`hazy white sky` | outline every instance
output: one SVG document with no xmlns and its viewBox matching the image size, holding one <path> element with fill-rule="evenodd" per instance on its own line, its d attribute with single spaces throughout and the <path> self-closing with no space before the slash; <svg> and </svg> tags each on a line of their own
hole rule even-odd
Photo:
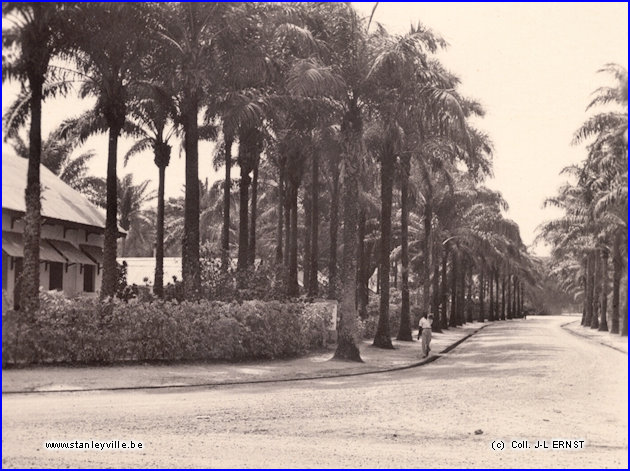
<svg viewBox="0 0 630 471">
<path fill-rule="evenodd" d="M 591 93 L 606 81 L 606 77 L 595 72 L 605 63 L 614 62 L 627 66 L 628 48 L 627 3 L 379 3 L 374 19 L 387 26 L 390 31 L 404 33 L 411 23 L 420 21 L 442 35 L 451 46 L 438 56 L 447 67 L 461 77 L 463 93 L 480 101 L 488 113 L 478 125 L 491 136 L 495 146 L 494 178 L 487 182 L 489 186 L 502 192 L 511 207 L 507 215 L 518 223 L 525 243 L 532 244 L 536 227 L 555 213 L 540 209 L 544 198 L 553 194 L 565 178 L 558 175 L 563 167 L 584 159 L 584 148 L 569 146 L 573 132 L 586 119 L 585 109 Z M 83 111 L 89 105 L 72 99 L 50 101 L 44 105 L 44 133 L 49 132 L 64 118 Z M 120 158 L 119 175 L 132 171 L 136 181 L 151 179 L 157 188 L 157 170 L 148 154 L 135 157 L 125 169 Z M 167 171 L 166 196 L 179 196 L 184 180 L 184 160 L 174 148 L 171 164 Z M 105 176 L 106 169 L 107 139 L 103 136 L 90 139 L 85 146 L 98 152 L 90 168 L 92 174 Z M 218 178 L 211 166 L 211 146 L 203 143 L 200 147 L 200 177 Z M 3 85 L 3 113 L 18 89 L 14 85 Z M 354 4 L 360 11 L 369 16 L 374 2 Z M 119 146 L 120 157 L 130 147 L 131 141 L 123 139 Z M 539 246 L 535 252 L 543 255 L 547 251 Z"/>
<path fill-rule="evenodd" d="M 607 62 L 616 62 L 627 67 L 628 47 L 628 3 L 380 3 L 375 14 L 375 20 L 387 26 L 388 30 L 403 33 L 408 30 L 410 23 L 420 21 L 442 35 L 451 46 L 438 56 L 447 67 L 462 78 L 462 93 L 480 101 L 488 112 L 479 125 L 491 136 L 495 146 L 494 177 L 487 185 L 501 191 L 510 206 L 507 216 L 518 222 L 525 244 L 532 244 L 537 225 L 556 214 L 553 210 L 541 210 L 544 198 L 552 195 L 566 179 L 558 174 L 562 168 L 585 158 L 584 148 L 570 146 L 573 133 L 586 118 L 585 109 L 591 93 L 608 80 L 596 71 Z M 370 13 L 373 3 L 355 4 L 366 16 Z M 537 247 L 535 253 L 546 254 L 545 247 Z"/>
</svg>

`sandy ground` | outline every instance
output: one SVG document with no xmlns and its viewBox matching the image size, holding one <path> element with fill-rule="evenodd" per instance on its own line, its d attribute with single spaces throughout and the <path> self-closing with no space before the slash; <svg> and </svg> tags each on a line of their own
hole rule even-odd
<svg viewBox="0 0 630 471">
<path fill-rule="evenodd" d="M 565 329 L 578 335 L 620 351 L 623 352 L 628 353 L 628 336 L 623 337 L 618 334 L 611 334 L 608 332 L 603 332 L 587 327 L 581 326 L 579 318 L 575 320 L 562 325 Z"/>
<path fill-rule="evenodd" d="M 438 360 L 418 368 L 374 375 L 284 383 L 143 391 L 91 392 L 14 395 L 3 395 L 2 467 L 410 467 L 415 468 L 470 467 L 628 468 L 627 355 L 567 332 L 560 326 L 570 320 L 565 317 L 531 317 L 525 321 L 496 322 Z M 44 440 L 131 440 L 144 442 L 143 451 L 53 451 L 44 449 Z M 546 440 L 550 448 L 554 439 L 585 440 L 584 450 L 533 449 L 536 441 Z M 511 449 L 512 440 L 529 440 L 530 449 Z M 503 439 L 505 450 L 492 451 L 491 443 Z"/>
</svg>

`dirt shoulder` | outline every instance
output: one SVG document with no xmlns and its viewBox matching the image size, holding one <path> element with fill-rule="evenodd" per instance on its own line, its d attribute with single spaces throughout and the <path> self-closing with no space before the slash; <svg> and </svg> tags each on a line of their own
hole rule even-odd
<svg viewBox="0 0 630 471">
<path fill-rule="evenodd" d="M 563 328 L 576 335 L 601 344 L 627 354 L 628 352 L 628 337 L 622 337 L 617 334 L 612 334 L 608 332 L 601 332 L 596 329 L 581 326 L 579 319 L 562 325 Z"/>
</svg>

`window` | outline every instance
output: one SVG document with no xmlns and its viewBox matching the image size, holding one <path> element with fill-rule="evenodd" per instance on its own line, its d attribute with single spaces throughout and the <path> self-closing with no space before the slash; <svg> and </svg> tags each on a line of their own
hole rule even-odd
<svg viewBox="0 0 630 471">
<path fill-rule="evenodd" d="M 95 292 L 95 266 L 86 264 L 87 265 L 83 265 L 84 282 L 83 289 L 84 292 Z"/>
<path fill-rule="evenodd" d="M 49 267 L 50 276 L 49 281 L 49 290 L 54 290 L 63 291 L 63 264 L 58 262 L 50 262 Z"/>
</svg>

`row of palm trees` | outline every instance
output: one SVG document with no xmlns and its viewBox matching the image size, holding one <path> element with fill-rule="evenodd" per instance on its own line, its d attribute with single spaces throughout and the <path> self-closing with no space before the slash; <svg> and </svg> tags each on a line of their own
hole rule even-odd
<svg viewBox="0 0 630 471">
<path fill-rule="evenodd" d="M 181 244 L 183 289 L 187 299 L 197 299 L 201 292 L 200 260 L 201 222 L 216 225 L 216 199 L 201 210 L 205 195 L 222 190 L 222 227 L 219 248 L 225 269 L 236 253 L 239 271 L 250 269 L 259 255 L 282 267 L 288 296 L 299 295 L 298 270 L 302 268 L 306 293 L 319 295 L 318 273 L 327 273 L 328 296 L 341 302 L 337 357 L 358 360 L 356 315 L 368 305 L 367 282 L 378 266 L 380 293 L 380 314 L 374 345 L 392 349 L 389 321 L 390 269 L 393 260 L 400 260 L 402 303 L 399 339 L 411 340 L 409 285 L 414 279 L 423 281 L 422 310 L 441 311 L 437 324 L 443 328 L 472 320 L 473 288 L 478 286 L 479 320 L 503 318 L 523 312 L 524 286 L 533 282 L 534 264 L 519 236 L 518 225 L 502 216 L 507 205 L 500 195 L 483 187 L 483 179 L 492 172 L 490 139 L 471 125 L 471 118 L 484 115 L 482 106 L 458 93 L 458 78 L 443 68 L 434 54 L 447 44 L 436 34 L 419 23 L 404 35 L 391 34 L 368 18 L 361 18 L 350 4 L 324 3 L 273 4 L 261 3 L 77 4 L 3 3 L 3 16 L 13 24 L 3 35 L 3 79 L 19 79 L 24 91 L 3 119 L 9 136 L 30 118 L 24 275 L 25 311 L 37 310 L 39 215 L 39 165 L 41 158 L 41 101 L 78 83 L 78 95 L 96 97 L 95 108 L 61 126 L 83 140 L 95 132 L 109 133 L 106 187 L 106 222 L 101 297 L 113 296 L 116 285 L 116 243 L 119 208 L 117 167 L 119 137 L 126 134 L 137 140 L 124 159 L 151 148 L 158 171 L 155 294 L 162 296 L 165 229 L 164 182 L 174 139 L 182 138 L 186 165 Z M 217 142 L 216 166 L 225 168 L 224 181 L 211 188 L 199 183 L 199 139 Z M 240 169 L 240 179 L 231 176 L 234 163 Z"/>
<path fill-rule="evenodd" d="M 627 281 L 622 283 L 623 278 L 627 279 L 627 217 L 628 163 L 627 159 L 628 97 L 628 78 L 626 68 L 616 64 L 608 64 L 599 71 L 610 76 L 613 84 L 596 89 L 587 109 L 595 113 L 575 132 L 574 143 L 587 143 L 587 157 L 580 165 L 569 167 L 563 170 L 574 179 L 561 188 L 556 196 L 548 199 L 546 204 L 561 208 L 563 212 L 562 216 L 543 225 L 540 236 L 551 245 L 554 262 L 554 272 L 564 288 L 583 301 L 582 325 L 616 334 L 627 335 L 627 303 L 623 309 L 623 321 L 620 327 L 620 298 L 627 299 Z"/>
</svg>

